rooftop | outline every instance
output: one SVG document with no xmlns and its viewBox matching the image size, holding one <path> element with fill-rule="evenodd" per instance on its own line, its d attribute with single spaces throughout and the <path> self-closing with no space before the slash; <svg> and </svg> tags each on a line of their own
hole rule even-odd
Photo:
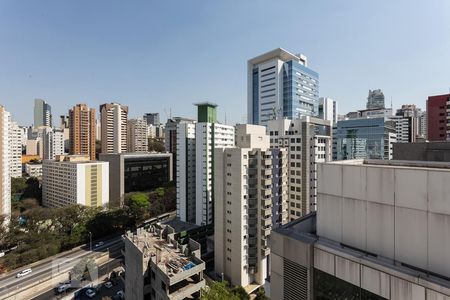
<svg viewBox="0 0 450 300">
<path fill-rule="evenodd" d="M 441 169 L 445 170 L 450 169 L 450 162 L 421 161 L 397 160 L 387 160 L 365 159 L 366 160 L 360 159 L 356 159 L 354 160 L 347 160 L 327 162 L 327 164 L 350 165 L 372 166 L 390 168 L 405 168 L 420 169 L 418 168 L 425 169 Z"/>
<path fill-rule="evenodd" d="M 253 65 L 261 63 L 271 59 L 277 57 L 284 61 L 288 61 L 292 60 L 297 61 L 303 63 L 306 67 L 307 61 L 307 57 L 301 54 L 293 54 L 282 48 L 277 48 L 273 50 L 253 58 L 248 61 L 248 63 Z"/>
<path fill-rule="evenodd" d="M 180 245 L 176 240 L 172 239 L 168 233 L 175 231 L 169 226 L 167 226 L 162 228 L 157 225 L 151 225 L 148 229 L 140 228 L 135 232 L 127 232 L 126 237 L 143 253 L 144 259 L 143 263 L 146 267 L 151 259 L 162 272 L 168 276 L 169 278 L 188 270 L 204 262 L 192 255 L 191 249 L 189 249 L 187 245 Z"/>
</svg>

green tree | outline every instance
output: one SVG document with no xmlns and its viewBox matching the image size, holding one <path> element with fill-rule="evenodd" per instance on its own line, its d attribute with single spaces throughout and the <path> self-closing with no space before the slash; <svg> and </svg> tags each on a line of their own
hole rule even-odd
<svg viewBox="0 0 450 300">
<path fill-rule="evenodd" d="M 237 299 L 245 300 L 249 300 L 249 296 L 245 290 L 242 286 L 237 286 L 232 289 L 233 296 L 234 295 L 239 298 Z"/>
<path fill-rule="evenodd" d="M 12 176 L 11 181 L 11 195 L 20 194 L 18 193 L 23 193 L 27 187 L 26 178 L 21 177 L 17 178 L 13 178 Z"/>
<path fill-rule="evenodd" d="M 225 280 L 224 282 L 214 282 L 210 285 L 202 290 L 200 300 L 240 300 L 240 298 L 232 292 L 230 288 L 229 289 L 228 284 Z"/>
<path fill-rule="evenodd" d="M 165 150 L 164 142 L 162 140 L 153 138 L 149 138 L 148 141 L 148 148 L 149 152 L 164 152 Z"/>
<path fill-rule="evenodd" d="M 268 300 L 270 299 L 266 296 L 264 288 L 260 287 L 257 291 L 256 295 L 255 300 Z"/>
</svg>

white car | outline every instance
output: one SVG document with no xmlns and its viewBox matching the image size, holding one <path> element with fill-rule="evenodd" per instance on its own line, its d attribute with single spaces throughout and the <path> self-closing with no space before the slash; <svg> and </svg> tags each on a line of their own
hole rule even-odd
<svg viewBox="0 0 450 300">
<path fill-rule="evenodd" d="M 94 290 L 92 289 L 87 289 L 85 293 L 87 297 L 91 298 L 95 297 L 96 294 Z"/>
<path fill-rule="evenodd" d="M 5 256 L 5 252 L 1 251 L 3 252 L 0 252 L 0 257 L 1 257 Z"/>
<path fill-rule="evenodd" d="M 100 241 L 102 242 L 100 242 L 96 244 L 95 243 L 95 248 L 96 248 L 100 247 L 104 245 L 104 242 Z"/>
<path fill-rule="evenodd" d="M 33 272 L 32 271 L 31 269 L 26 269 L 24 270 L 23 270 L 18 273 L 17 272 L 16 278 L 20 278 L 25 276 Z"/>
<path fill-rule="evenodd" d="M 105 283 L 104 286 L 108 289 L 109 289 L 114 285 L 109 281 Z"/>
<path fill-rule="evenodd" d="M 69 289 L 70 288 L 70 284 L 63 284 L 59 286 L 57 290 L 59 292 L 57 293 L 62 293 Z"/>
</svg>

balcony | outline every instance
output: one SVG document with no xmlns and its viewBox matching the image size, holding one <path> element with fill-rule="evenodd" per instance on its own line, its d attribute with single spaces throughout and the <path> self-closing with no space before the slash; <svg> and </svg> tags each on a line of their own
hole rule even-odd
<svg viewBox="0 0 450 300">
<path fill-rule="evenodd" d="M 272 199 L 270 198 L 266 199 L 262 199 L 261 202 L 261 206 L 263 207 L 272 206 Z"/>
<path fill-rule="evenodd" d="M 272 174 L 272 169 L 267 168 L 263 168 L 265 169 L 262 169 L 261 174 L 261 176 L 268 176 Z"/>
<path fill-rule="evenodd" d="M 265 189 L 261 191 L 261 195 L 262 197 L 267 196 L 271 196 L 272 194 L 272 192 L 270 188 L 265 188 Z"/>
<path fill-rule="evenodd" d="M 264 228 L 268 226 L 271 226 L 272 222 L 271 218 L 267 218 L 269 219 L 262 219 L 261 222 L 261 226 Z"/>
</svg>

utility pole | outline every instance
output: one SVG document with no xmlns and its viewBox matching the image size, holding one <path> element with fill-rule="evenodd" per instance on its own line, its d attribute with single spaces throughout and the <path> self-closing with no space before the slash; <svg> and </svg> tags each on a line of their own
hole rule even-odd
<svg viewBox="0 0 450 300">
<path fill-rule="evenodd" d="M 90 239 L 90 251 L 92 251 L 92 232 L 91 231 L 87 232 L 89 233 Z"/>
</svg>

